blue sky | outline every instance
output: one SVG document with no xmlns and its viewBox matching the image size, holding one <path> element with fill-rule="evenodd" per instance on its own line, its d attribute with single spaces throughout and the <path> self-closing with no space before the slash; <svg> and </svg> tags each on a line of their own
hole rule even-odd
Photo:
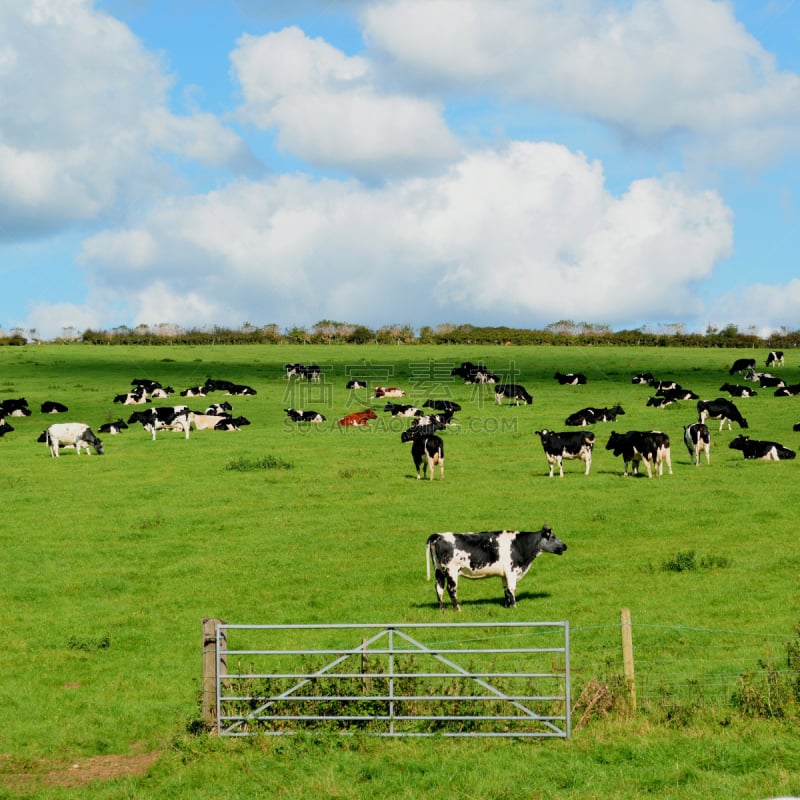
<svg viewBox="0 0 800 800">
<path fill-rule="evenodd" d="M 800 156 L 800 0 L 725 2 L 710 0 L 325 0 L 29 0 L 0 0 L 0 327 L 52 338 L 70 331 L 138 325 L 311 327 L 323 318 L 371 326 L 462 323 L 540 327 L 565 318 L 616 328 L 682 326 L 691 331 L 730 324 L 760 332 L 800 328 L 800 276 L 797 271 Z"/>
</svg>

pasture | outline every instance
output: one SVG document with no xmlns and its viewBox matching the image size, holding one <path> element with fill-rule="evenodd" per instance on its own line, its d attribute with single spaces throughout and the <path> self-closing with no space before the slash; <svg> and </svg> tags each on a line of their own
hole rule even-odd
<svg viewBox="0 0 800 800">
<path fill-rule="evenodd" d="M 706 797 L 711 791 L 733 798 L 799 793 L 800 745 L 790 721 L 744 716 L 729 702 L 739 676 L 785 666 L 786 644 L 796 638 L 800 607 L 797 487 L 800 461 L 746 461 L 727 445 L 742 431 L 721 431 L 711 419 L 711 464 L 695 467 L 682 441 L 683 426 L 697 420 L 694 399 L 659 409 L 645 405 L 654 390 L 630 381 L 640 370 L 678 381 L 705 400 L 719 397 L 740 350 L 648 348 L 306 346 L 105 347 L 43 345 L 0 348 L 0 399 L 27 397 L 32 416 L 6 419 L 16 429 L 0 438 L 3 468 L 2 585 L 0 796 L 164 797 L 421 797 L 446 789 L 451 797 Z M 236 743 L 198 735 L 202 618 L 211 616 L 233 623 L 282 623 L 570 620 L 574 700 L 592 681 L 618 687 L 621 673 L 619 614 L 631 608 L 640 710 L 596 715 L 567 742 L 384 741 L 319 736 Z M 177 390 L 162 406 L 185 402 L 176 392 L 214 377 L 251 385 L 257 396 L 189 398 L 193 410 L 224 398 L 253 424 L 238 431 L 159 432 L 156 442 L 138 424 L 116 436 L 104 435 L 105 456 L 51 455 L 36 438 L 52 421 L 84 421 L 95 429 L 136 409 L 111 402 L 135 377 L 155 379 Z M 425 582 L 425 541 L 432 532 L 539 528 L 546 523 L 569 547 L 562 557 L 543 554 L 517 588 L 517 609 L 504 608 L 500 579 L 460 582 L 461 613 L 438 611 L 433 582 Z M 392 419 L 370 390 L 345 390 L 350 377 L 405 389 L 410 404 L 437 397 L 461 403 L 455 426 L 445 431 L 445 480 L 417 481 L 408 445 L 399 440 L 409 421 Z M 551 478 L 536 429 L 565 430 L 565 416 L 584 407 L 620 404 L 626 413 L 613 423 L 598 423 L 591 475 L 580 461 L 564 461 L 565 478 Z M 673 476 L 623 478 L 623 463 L 604 448 L 611 431 L 658 429 L 671 435 Z M 800 448 L 800 399 L 758 389 L 757 397 L 733 400 L 748 420 L 750 436 Z M 532 406 L 497 405 L 490 387 L 464 384 L 449 371 L 469 359 L 528 388 Z M 71 767 L 148 754 L 148 774 L 100 773 L 98 782 L 60 780 Z M 320 364 L 324 377 L 319 384 L 286 380 L 284 363 Z M 370 406 L 378 416 L 367 428 L 339 428 L 335 419 Z M 291 423 L 286 407 L 319 410 L 328 420 L 316 425 Z M 771 372 L 800 383 L 800 353 Z M 560 386 L 554 372 L 586 372 L 587 385 Z M 45 399 L 66 403 L 66 415 L 40 414 Z M 752 351 L 763 370 L 767 351 Z"/>
</svg>

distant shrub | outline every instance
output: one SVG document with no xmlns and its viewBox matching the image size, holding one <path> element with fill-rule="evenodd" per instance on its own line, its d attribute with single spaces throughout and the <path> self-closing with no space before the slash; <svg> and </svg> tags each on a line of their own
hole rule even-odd
<svg viewBox="0 0 800 800">
<path fill-rule="evenodd" d="M 696 552 L 692 551 L 680 551 L 671 558 L 662 562 L 660 570 L 665 571 L 680 572 L 701 569 L 728 568 L 731 564 L 730 558 L 719 556 L 703 556 L 698 560 Z"/>
<path fill-rule="evenodd" d="M 287 470 L 293 468 L 293 464 L 273 455 L 268 455 L 261 458 L 254 459 L 239 457 L 227 463 L 225 467 L 226 470 L 242 472 L 260 470 L 273 470 L 278 469 Z"/>
</svg>

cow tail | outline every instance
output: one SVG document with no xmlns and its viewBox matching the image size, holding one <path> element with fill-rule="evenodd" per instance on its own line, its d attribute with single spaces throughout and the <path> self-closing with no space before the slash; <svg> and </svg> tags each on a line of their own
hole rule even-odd
<svg viewBox="0 0 800 800">
<path fill-rule="evenodd" d="M 431 563 L 433 559 L 433 553 L 432 553 L 434 537 L 430 536 L 426 544 L 426 581 L 430 581 L 431 577 L 430 571 L 431 567 Z"/>
</svg>

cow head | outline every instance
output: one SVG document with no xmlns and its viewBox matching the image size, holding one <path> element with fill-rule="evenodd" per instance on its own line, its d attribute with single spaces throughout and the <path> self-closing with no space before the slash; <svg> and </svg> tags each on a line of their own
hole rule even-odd
<svg viewBox="0 0 800 800">
<path fill-rule="evenodd" d="M 558 555 L 564 554 L 568 546 L 554 534 L 549 526 L 544 525 L 541 530 L 541 547 L 542 551 Z"/>
</svg>

